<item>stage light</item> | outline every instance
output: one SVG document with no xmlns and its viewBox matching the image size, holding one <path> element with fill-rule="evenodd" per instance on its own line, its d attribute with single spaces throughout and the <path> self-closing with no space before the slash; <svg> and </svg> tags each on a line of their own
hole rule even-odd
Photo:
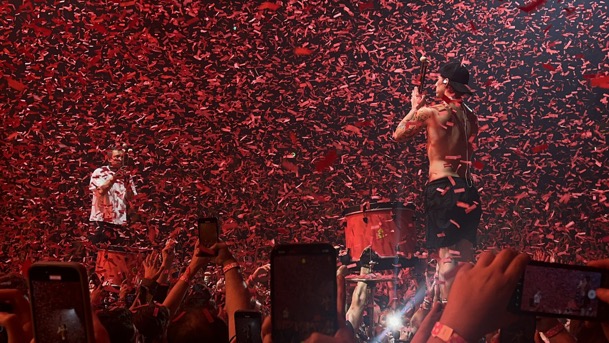
<svg viewBox="0 0 609 343">
<path fill-rule="evenodd" d="M 387 316 L 386 321 L 387 328 L 393 331 L 394 330 L 399 330 L 403 325 L 402 319 L 400 313 L 394 313 Z"/>
</svg>

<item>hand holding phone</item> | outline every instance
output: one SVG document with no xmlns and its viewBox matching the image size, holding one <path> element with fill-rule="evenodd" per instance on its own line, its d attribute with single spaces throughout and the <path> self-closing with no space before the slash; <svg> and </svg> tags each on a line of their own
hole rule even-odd
<svg viewBox="0 0 609 343">
<path fill-rule="evenodd" d="M 37 343 L 53 343 L 58 342 L 77 343 L 95 343 L 94 336 L 93 320 L 89 296 L 89 286 L 85 268 L 77 263 L 47 262 L 49 263 L 34 263 L 29 270 L 30 296 L 34 329 L 34 336 Z"/>
<path fill-rule="evenodd" d="M 588 266 L 570 265 L 535 261 L 531 261 L 527 266 L 524 274 L 513 295 L 510 308 L 513 312 L 531 314 L 544 317 L 552 317 L 573 318 L 587 320 L 609 320 L 609 304 L 598 300 L 597 289 L 609 287 L 609 270 Z"/>
<path fill-rule="evenodd" d="M 197 223 L 199 238 L 199 256 L 215 256 L 216 254 L 212 248 L 212 246 L 218 242 L 219 236 L 219 227 L 217 218 L 213 217 L 208 217 L 204 218 L 199 218 Z"/>
<path fill-rule="evenodd" d="M 236 343 L 262 343 L 261 332 L 262 322 L 262 318 L 261 313 L 257 311 L 245 310 L 240 310 L 235 312 L 234 316 L 236 332 Z"/>
<path fill-rule="evenodd" d="M 274 342 L 301 342 L 305 340 L 314 332 L 332 337 L 338 329 L 337 298 L 336 252 L 331 244 L 319 243 L 317 244 L 289 244 L 276 246 L 271 253 L 271 300 L 272 336 Z"/>
<path fill-rule="evenodd" d="M 465 264 L 461 267 L 456 276 L 448 297 L 448 301 L 442 314 L 440 322 L 452 329 L 468 341 L 476 341 L 485 333 L 497 329 L 506 323 L 505 319 L 507 312 L 507 308 L 511 295 L 521 276 L 528 260 L 528 254 L 519 254 L 510 249 L 505 249 L 496 255 L 490 251 L 483 252 L 475 265 Z"/>
</svg>

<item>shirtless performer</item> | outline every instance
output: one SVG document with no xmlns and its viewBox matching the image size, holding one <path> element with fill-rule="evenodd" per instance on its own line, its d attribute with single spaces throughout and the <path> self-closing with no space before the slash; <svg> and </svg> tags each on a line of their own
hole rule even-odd
<svg viewBox="0 0 609 343">
<path fill-rule="evenodd" d="M 426 246 L 430 249 L 437 249 L 441 260 L 438 264 L 438 273 L 440 288 L 440 294 L 443 300 L 447 298 L 454 275 L 451 275 L 458 262 L 471 262 L 474 258 L 474 246 L 476 242 L 477 227 L 482 213 L 479 194 L 473 183 L 471 172 L 472 157 L 478 128 L 476 115 L 463 102 L 464 97 L 473 93 L 467 86 L 469 79 L 469 71 L 458 63 L 449 63 L 441 67 L 436 84 L 436 97 L 442 103 L 431 106 L 425 106 L 425 96 L 420 95 L 416 87 L 413 92 L 411 99 L 412 108 L 400 123 L 393 135 L 394 139 L 401 142 L 413 137 L 425 128 L 427 133 L 427 151 L 429 162 L 429 177 L 424 194 L 426 218 Z"/>
</svg>

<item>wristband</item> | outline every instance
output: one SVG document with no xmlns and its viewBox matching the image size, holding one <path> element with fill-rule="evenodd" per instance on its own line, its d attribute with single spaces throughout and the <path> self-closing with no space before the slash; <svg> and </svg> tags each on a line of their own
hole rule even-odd
<svg viewBox="0 0 609 343">
<path fill-rule="evenodd" d="M 553 337 L 558 335 L 560 333 L 565 330 L 565 328 L 563 324 L 559 322 L 553 327 L 548 330 L 542 332 L 547 339 L 549 339 Z"/>
<path fill-rule="evenodd" d="M 187 267 L 186 271 L 185 271 L 179 279 L 179 281 L 184 281 L 182 282 L 189 283 L 190 281 L 190 277 L 191 277 L 190 273 L 191 273 L 190 267 Z"/>
<path fill-rule="evenodd" d="M 443 324 L 438 321 L 435 324 L 432 330 L 431 335 L 432 337 L 437 338 L 447 343 L 468 343 L 465 339 L 457 334 L 453 329 Z"/>
<path fill-rule="evenodd" d="M 240 267 L 238 263 L 237 262 L 233 262 L 226 265 L 222 268 L 225 275 L 229 270 L 236 268 L 238 268 Z"/>
</svg>

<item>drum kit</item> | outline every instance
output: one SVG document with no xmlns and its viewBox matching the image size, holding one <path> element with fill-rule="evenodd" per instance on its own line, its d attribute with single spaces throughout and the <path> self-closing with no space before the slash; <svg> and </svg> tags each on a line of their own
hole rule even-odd
<svg viewBox="0 0 609 343">
<path fill-rule="evenodd" d="M 365 275 L 353 275 L 346 277 L 347 282 L 357 283 L 362 282 L 367 284 L 368 300 L 366 312 L 369 319 L 365 329 L 365 335 L 369 338 L 374 337 L 375 333 L 374 314 L 376 286 L 380 283 L 397 283 L 397 270 L 417 266 L 420 261 L 416 253 L 416 233 L 414 211 L 414 206 L 395 202 L 386 203 L 366 203 L 361 206 L 349 208 L 343 212 L 345 227 L 345 249 L 340 258 L 342 263 L 351 269 L 363 266 L 370 268 L 371 274 Z M 376 273 L 387 270 L 394 270 L 392 274 Z"/>
<path fill-rule="evenodd" d="M 143 261 L 146 255 L 150 251 L 147 249 L 132 249 L 128 250 L 124 248 L 111 246 L 106 249 L 101 249 L 98 251 L 95 265 L 95 273 L 103 280 L 113 285 L 120 285 L 127 278 L 137 274 L 137 272 L 141 267 Z"/>
</svg>

